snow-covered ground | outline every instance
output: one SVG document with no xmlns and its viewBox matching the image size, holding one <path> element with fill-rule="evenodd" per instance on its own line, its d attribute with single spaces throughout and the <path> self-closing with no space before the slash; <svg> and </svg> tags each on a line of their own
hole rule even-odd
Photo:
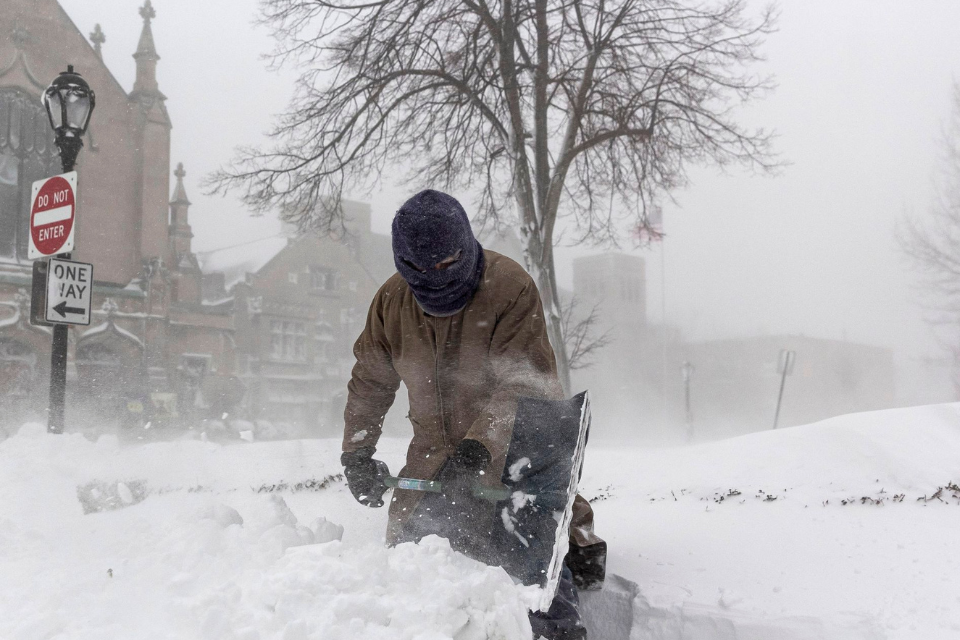
<svg viewBox="0 0 960 640">
<path fill-rule="evenodd" d="M 649 627 L 635 638 L 743 639 L 846 638 L 960 638 L 960 488 L 947 489 L 960 483 L 960 405 L 953 404 L 849 415 L 806 426 L 754 434 L 684 449 L 662 450 L 589 450 L 582 490 L 590 498 L 610 496 L 594 503 L 599 528 L 611 545 L 610 567 L 640 584 L 640 607 L 635 627 Z"/>
<path fill-rule="evenodd" d="M 339 442 L 327 440 L 219 444 L 195 440 L 126 445 L 107 435 L 92 443 L 79 434 L 48 436 L 40 425 L 27 425 L 0 445 L 0 639 L 170 638 L 298 639 L 302 638 L 529 639 L 524 607 L 535 594 L 515 586 L 501 570 L 482 566 L 456 554 L 440 539 L 384 550 L 385 510 L 364 509 L 354 502 L 338 475 Z M 960 486 L 960 433 L 960 404 L 844 416 L 817 424 L 676 449 L 622 448 L 591 442 L 581 491 L 595 502 L 598 532 L 610 542 L 609 570 L 638 583 L 631 639 L 788 640 L 814 638 L 960 638 Z M 121 509 L 85 514 L 81 498 L 89 504 L 109 498 L 135 503 Z M 387 439 L 380 448 L 391 469 L 398 470 L 404 442 Z"/>
</svg>

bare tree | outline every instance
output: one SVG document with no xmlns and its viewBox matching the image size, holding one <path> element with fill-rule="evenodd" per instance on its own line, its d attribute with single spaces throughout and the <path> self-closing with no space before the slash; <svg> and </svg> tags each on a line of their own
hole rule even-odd
<svg viewBox="0 0 960 640">
<path fill-rule="evenodd" d="M 954 362 L 954 385 L 960 395 L 960 84 L 955 84 L 953 89 L 951 118 L 944 128 L 941 139 L 941 155 L 936 183 L 936 195 L 929 217 L 922 221 L 914 217 L 904 219 L 897 229 L 901 247 L 920 274 L 922 299 L 928 312 L 927 318 L 939 333 L 938 337 Z"/>
<path fill-rule="evenodd" d="M 734 108 L 770 88 L 769 80 L 748 70 L 775 19 L 771 8 L 749 19 L 744 0 L 714 0 L 696 4 L 681 0 L 433 0 L 378 0 L 331 2 L 316 0 L 261 0 L 262 19 L 277 36 L 276 64 L 297 64 L 303 69 L 289 110 L 277 121 L 271 149 L 244 148 L 233 165 L 213 176 L 209 184 L 214 191 L 238 187 L 245 202 L 256 211 L 277 210 L 288 221 L 324 231 L 340 225 L 339 202 L 344 189 L 370 189 L 390 167 L 404 167 L 412 184 L 477 194 L 476 223 L 518 226 L 527 267 L 537 283 L 549 320 L 548 326 L 565 389 L 569 389 L 569 358 L 565 350 L 553 255 L 561 203 L 575 241 L 614 242 L 626 216 L 642 228 L 658 196 L 684 183 L 689 163 L 742 163 L 763 169 L 773 167 L 766 131 L 744 129 L 734 119 Z"/>
<path fill-rule="evenodd" d="M 578 299 L 574 296 L 566 303 L 561 303 L 561 310 L 562 328 L 569 369 L 573 371 L 588 368 L 595 363 L 595 359 L 599 352 L 613 341 L 612 331 L 608 330 L 599 335 L 595 335 L 598 329 L 600 313 L 600 304 L 595 305 L 585 317 L 577 313 Z"/>
</svg>

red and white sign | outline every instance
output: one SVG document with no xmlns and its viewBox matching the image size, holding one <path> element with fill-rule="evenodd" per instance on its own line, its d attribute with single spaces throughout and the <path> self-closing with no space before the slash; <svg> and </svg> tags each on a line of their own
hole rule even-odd
<svg viewBox="0 0 960 640">
<path fill-rule="evenodd" d="M 73 251 L 75 234 L 77 173 L 76 171 L 41 180 L 33 183 L 30 217 L 30 233 L 28 251 L 28 259 L 36 259 Z"/>
</svg>

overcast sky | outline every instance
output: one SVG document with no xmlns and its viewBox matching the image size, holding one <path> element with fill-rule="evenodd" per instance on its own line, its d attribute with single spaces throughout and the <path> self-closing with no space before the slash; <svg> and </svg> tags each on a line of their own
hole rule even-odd
<svg viewBox="0 0 960 640">
<path fill-rule="evenodd" d="M 960 77 L 960 1 L 905 2 L 890 0 L 784 0 L 779 32 L 770 36 L 764 49 L 769 59 L 762 69 L 775 75 L 779 89 L 743 117 L 778 131 L 777 149 L 790 164 L 778 178 L 695 170 L 691 187 L 674 194 L 678 204 L 666 207 L 666 316 L 694 338 L 788 332 L 858 341 L 895 348 L 900 364 L 911 365 L 901 385 L 904 395 L 931 400 L 948 398 L 948 385 L 929 381 L 919 367 L 924 358 L 939 356 L 914 297 L 914 279 L 897 250 L 894 225 L 903 214 L 923 215 L 930 206 L 939 132 L 949 113 L 951 83 Z M 185 163 L 196 249 L 210 249 L 278 232 L 276 221 L 250 219 L 236 200 L 204 197 L 197 186 L 200 178 L 229 159 L 236 144 L 257 143 L 289 99 L 293 72 L 270 72 L 260 56 L 272 48 L 268 32 L 253 26 L 257 0 L 154 0 L 157 16 L 152 25 L 159 54 L 158 79 L 174 124 L 172 161 Z M 103 58 L 128 90 L 134 81 L 133 53 L 140 31 L 139 0 L 60 0 L 80 29 L 88 34 L 99 21 L 107 37 Z M 397 187 L 372 195 L 376 228 L 387 233 L 390 216 L 406 194 Z M 649 319 L 660 320 L 660 252 L 647 250 Z M 560 251 L 560 283 L 570 285 L 570 256 L 584 251 Z"/>
</svg>

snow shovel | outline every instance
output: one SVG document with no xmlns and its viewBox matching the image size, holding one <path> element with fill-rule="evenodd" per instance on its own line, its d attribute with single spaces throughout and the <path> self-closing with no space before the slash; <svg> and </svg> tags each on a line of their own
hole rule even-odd
<svg viewBox="0 0 960 640">
<path fill-rule="evenodd" d="M 589 394 L 585 391 L 568 400 L 556 401 L 524 397 L 519 399 L 512 435 L 501 480 L 505 488 L 475 487 L 473 495 L 496 503 L 497 520 L 490 543 L 492 556 L 510 575 L 525 585 L 535 585 L 542 588 L 540 610 L 547 610 L 555 597 L 569 542 L 569 530 L 590 422 Z M 445 506 L 439 494 L 443 485 L 437 481 L 387 477 L 384 483 L 391 487 L 426 492 L 410 519 L 416 522 L 418 515 L 426 515 L 424 522 L 433 522 L 430 513 L 442 513 Z M 438 531 L 421 529 L 418 533 L 424 536 Z"/>
</svg>

